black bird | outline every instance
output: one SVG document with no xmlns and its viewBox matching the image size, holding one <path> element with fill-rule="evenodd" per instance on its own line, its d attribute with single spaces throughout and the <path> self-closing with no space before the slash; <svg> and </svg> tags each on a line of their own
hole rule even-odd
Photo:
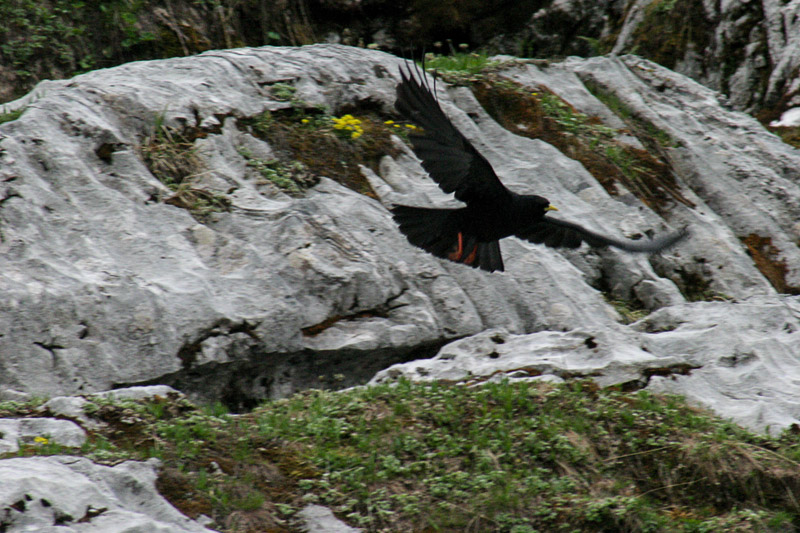
<svg viewBox="0 0 800 533">
<path fill-rule="evenodd" d="M 443 112 L 426 79 L 415 66 L 417 77 L 406 64 L 406 71 L 400 68 L 402 82 L 397 86 L 395 107 L 404 118 L 422 128 L 421 132 L 409 134 L 414 153 L 421 159 L 423 167 L 445 193 L 455 193 L 455 198 L 465 203 L 465 208 L 441 209 L 394 205 L 391 210 L 400 230 L 411 243 L 438 257 L 488 271 L 505 270 L 498 241 L 512 235 L 531 242 L 552 247 L 577 248 L 584 242 L 595 247 L 611 246 L 632 252 L 655 253 L 675 244 L 689 234 L 686 229 L 647 241 L 620 240 L 600 235 L 571 222 L 549 217 L 548 212 L 556 210 L 547 199 L 536 195 L 523 195 L 512 192 L 501 183 L 490 164 L 454 126 Z"/>
</svg>

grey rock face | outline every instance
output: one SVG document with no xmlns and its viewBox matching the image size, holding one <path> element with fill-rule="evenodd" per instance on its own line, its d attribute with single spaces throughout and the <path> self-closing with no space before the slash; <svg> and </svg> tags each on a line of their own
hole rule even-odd
<svg viewBox="0 0 800 533">
<path fill-rule="evenodd" d="M 601 385 L 621 385 L 635 389 L 645 388 L 655 392 L 679 394 L 700 405 L 753 430 L 777 433 L 800 420 L 797 347 L 800 342 L 800 302 L 797 298 L 767 296 L 751 298 L 740 303 L 698 302 L 666 307 L 635 323 L 627 331 L 615 332 L 586 328 L 563 333 L 547 331 L 518 336 L 502 331 L 489 331 L 448 344 L 432 359 L 395 365 L 377 374 L 372 383 L 390 382 L 401 377 L 414 380 L 447 380 L 477 383 L 501 376 L 511 379 L 591 377 Z"/>
<path fill-rule="evenodd" d="M 724 237 L 732 251 L 725 259 L 712 257 L 721 238 L 716 218 L 742 241 L 751 235 L 769 239 L 776 249 L 773 260 L 786 265 L 785 285 L 800 286 L 800 253 L 796 223 L 800 218 L 800 176 L 798 151 L 768 132 L 753 118 L 741 113 L 728 111 L 719 105 L 717 93 L 659 66 L 634 56 L 624 56 L 619 59 L 593 59 L 566 63 L 573 66 L 577 75 L 609 91 L 624 101 L 632 113 L 672 139 L 671 145 L 663 147 L 663 153 L 692 193 L 692 201 L 698 205 L 689 215 L 695 235 L 691 242 L 706 255 L 703 268 L 717 269 L 716 280 L 740 284 L 736 296 L 743 295 L 742 290 L 755 294 L 761 293 L 760 280 L 743 272 L 731 276 L 724 273 L 727 268 L 746 269 L 750 260 L 735 251 L 742 245 Z M 717 235 L 704 235 L 709 229 Z"/>
<path fill-rule="evenodd" d="M 145 463 L 129 461 L 112 467 L 97 465 L 84 458 L 64 456 L 0 459 L 0 505 L 5 531 L 12 533 L 24 531 L 86 533 L 116 532 L 123 533 L 198 533 L 211 531 L 182 515 L 157 493 L 155 486 L 157 460 L 153 459 Z"/>
<path fill-rule="evenodd" d="M 388 111 L 393 103 L 399 60 L 381 53 L 335 46 L 213 52 L 195 58 L 139 63 L 87 74 L 64 85 L 51 86 L 18 120 L 3 125 L 2 288 L 6 296 L 0 318 L 3 388 L 10 393 L 73 394 L 159 380 L 211 397 L 266 397 L 283 395 L 298 387 L 320 385 L 319 375 L 344 374 L 344 385 L 364 381 L 386 364 L 435 349 L 447 340 L 498 326 L 520 333 L 549 327 L 568 328 L 587 321 L 613 321 L 602 300 L 593 290 L 578 296 L 576 301 L 542 286 L 540 273 L 581 284 L 581 273 L 560 256 L 518 243 L 508 245 L 513 275 L 489 277 L 442 263 L 406 245 L 381 204 L 325 179 L 302 198 L 292 198 L 269 186 L 261 191 L 245 176 L 245 161 L 235 148 L 244 145 L 270 151 L 266 143 L 235 128 L 233 118 L 287 106 L 267 90 L 271 83 L 291 81 L 304 101 L 328 105 L 331 110 L 375 101 Z M 136 150 L 160 114 L 167 125 L 222 128 L 198 141 L 198 151 L 209 164 L 208 186 L 231 192 L 232 212 L 220 214 L 209 224 L 199 224 L 187 211 L 155 200 L 165 189 L 146 168 Z M 490 133 L 483 143 L 512 185 L 556 191 L 559 179 L 578 173 L 582 183 L 592 183 L 590 175 L 543 143 L 518 138 L 492 124 L 484 113 L 480 119 Z M 436 187 L 421 180 L 420 167 L 403 144 L 404 155 L 387 161 L 386 201 L 422 199 Z M 546 183 L 524 183 L 531 172 L 555 156 L 564 163 Z M 478 127 L 443 97 L 455 120 L 475 135 Z M 336 317 L 345 317 L 316 336 L 303 335 L 303 329 Z M 518 156 L 508 158 L 490 143 L 507 144 Z M 112 145 L 114 150 L 104 159 L 98 156 L 99 147 Z M 652 214 L 629 222 L 658 223 Z M 636 260 L 636 268 L 649 270 L 645 260 Z M 463 94 L 464 106 L 478 106 Z M 539 307 L 546 300 L 555 313 Z M 412 198 L 397 191 L 415 191 Z"/>
<path fill-rule="evenodd" d="M 747 304 L 757 298 L 793 310 L 797 298 L 778 294 L 800 286 L 798 214 L 800 155 L 745 115 L 724 109 L 716 93 L 678 74 L 634 57 L 573 59 L 546 67 L 514 62 L 499 74 L 534 90 L 544 84 L 576 108 L 616 130 L 619 141 L 642 150 L 645 144 L 585 84 L 615 96 L 641 122 L 670 139 L 657 149 L 687 203 L 666 203 L 658 214 L 622 187 L 611 196 L 580 163 L 543 141 L 518 136 L 497 125 L 467 89 L 438 86 L 442 106 L 460 130 L 475 143 L 507 185 L 517 191 L 544 195 L 560 208 L 558 215 L 611 235 L 640 236 L 690 225 L 692 238 L 660 256 L 648 257 L 587 248 L 562 253 L 509 238 L 501 244 L 508 272 L 489 274 L 441 261 L 407 244 L 389 217 L 385 204 L 456 205 L 427 178 L 407 145 L 395 137 L 396 157 L 384 157 L 377 172 L 361 168 L 381 201 L 348 190 L 329 175 L 300 197 L 254 178 L 241 149 L 268 159 L 276 149 L 237 125 L 237 119 L 290 107 L 269 89 L 276 83 L 293 85 L 295 98 L 327 107 L 334 116 L 364 108 L 391 114 L 400 60 L 379 52 L 331 45 L 296 48 L 267 48 L 208 52 L 197 57 L 137 63 L 84 75 L 62 84 L 50 84 L 18 120 L 0 125 L 0 291 L 0 390 L 4 396 L 84 394 L 123 385 L 166 383 L 197 398 L 222 399 L 235 408 L 311 386 L 345 386 L 364 382 L 393 363 L 431 357 L 447 342 L 479 334 L 474 362 L 462 357 L 412 364 L 453 379 L 531 365 L 540 375 L 597 375 L 600 381 L 646 385 L 664 372 L 688 383 L 708 370 L 736 351 L 721 344 L 704 360 L 705 338 L 697 338 L 698 349 L 674 352 L 637 327 L 624 326 L 598 289 L 652 311 L 702 317 L 710 309 L 751 309 L 753 316 L 726 319 L 730 330 L 747 331 L 740 323 L 752 324 L 757 333 L 742 338 L 743 351 L 769 334 L 773 308 Z M 206 169 L 193 185 L 228 198 L 232 209 L 197 220 L 186 210 L 158 200 L 171 192 L 148 171 L 138 150 L 158 119 L 170 127 L 203 129 L 193 146 Z M 789 423 L 795 412 L 786 404 L 759 419 L 736 413 L 738 399 L 713 406 L 753 427 Z M 502 330 L 512 339 L 492 362 L 514 361 L 512 366 L 493 367 L 481 359 L 488 331 Z M 760 358 L 763 368 L 746 402 L 757 402 L 776 361 Z M 789 361 L 800 357 L 794 344 L 781 342 L 785 376 L 799 372 Z M 686 303 L 686 299 L 712 297 L 732 300 L 713 304 Z M 784 322 L 796 331 L 792 310 Z"/>
<path fill-rule="evenodd" d="M 319 505 L 311 504 L 302 509 L 297 516 L 304 522 L 303 527 L 305 532 L 312 533 L 356 533 L 363 530 L 348 526 L 336 518 L 330 509 Z"/>
<path fill-rule="evenodd" d="M 0 454 L 18 452 L 20 442 L 34 444 L 38 438 L 43 442 L 50 442 L 68 447 L 79 447 L 86 441 L 86 434 L 79 426 L 70 421 L 51 418 L 25 418 L 21 419 L 0 419 Z"/>
<path fill-rule="evenodd" d="M 764 108 L 792 109 L 800 106 L 800 88 L 796 72 L 800 64 L 800 2 L 779 0 L 710 2 L 639 0 L 557 0 L 533 13 L 525 28 L 517 34 L 496 36 L 490 43 L 504 53 L 534 57 L 588 56 L 597 54 L 598 42 L 611 47 L 614 54 L 634 53 L 650 58 L 728 96 L 727 103 L 736 109 L 754 112 Z"/>
</svg>

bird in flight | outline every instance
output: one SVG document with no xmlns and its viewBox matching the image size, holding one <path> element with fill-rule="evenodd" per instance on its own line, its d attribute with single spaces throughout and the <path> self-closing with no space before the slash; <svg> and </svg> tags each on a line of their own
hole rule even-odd
<svg viewBox="0 0 800 533">
<path fill-rule="evenodd" d="M 404 118 L 420 127 L 422 131 L 409 133 L 413 149 L 426 171 L 445 193 L 454 193 L 455 198 L 465 203 L 465 207 L 445 209 L 394 205 L 391 210 L 400 230 L 412 244 L 438 257 L 491 272 L 505 270 L 498 240 L 512 236 L 554 248 L 577 248 L 584 242 L 593 247 L 611 246 L 631 252 L 656 253 L 673 245 L 689 234 L 685 229 L 650 240 L 621 240 L 597 234 L 575 223 L 551 217 L 549 212 L 558 210 L 541 196 L 517 194 L 503 186 L 490 164 L 444 114 L 426 78 L 415 65 L 416 75 L 407 64 L 406 69 L 400 68 L 401 83 L 397 86 L 395 108 Z"/>
</svg>

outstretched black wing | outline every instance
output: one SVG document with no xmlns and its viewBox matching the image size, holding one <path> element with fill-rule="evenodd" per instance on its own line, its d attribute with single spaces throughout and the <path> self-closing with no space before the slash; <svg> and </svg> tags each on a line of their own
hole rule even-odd
<svg viewBox="0 0 800 533">
<path fill-rule="evenodd" d="M 407 120 L 422 128 L 422 132 L 409 135 L 415 153 L 421 160 L 424 168 L 446 193 L 455 193 L 456 198 L 466 203 L 474 201 L 503 203 L 509 200 L 510 193 L 499 180 L 490 164 L 455 127 L 443 112 L 424 74 L 414 65 L 415 74 L 407 64 L 406 70 L 400 69 L 402 81 L 397 87 L 395 107 Z"/>
<path fill-rule="evenodd" d="M 631 252 L 656 253 L 672 246 L 689 235 L 687 228 L 649 240 L 621 240 L 601 235 L 586 229 L 577 224 L 545 216 L 544 218 L 528 225 L 514 234 L 518 237 L 537 244 L 544 244 L 549 247 L 577 248 L 584 242 L 593 247 L 599 247 L 610 246 Z"/>
</svg>

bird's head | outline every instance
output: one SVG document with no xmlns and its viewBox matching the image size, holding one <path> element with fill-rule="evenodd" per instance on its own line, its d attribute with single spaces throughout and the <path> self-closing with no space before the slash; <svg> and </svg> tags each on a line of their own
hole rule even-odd
<svg viewBox="0 0 800 533">
<path fill-rule="evenodd" d="M 558 209 L 554 206 L 545 198 L 535 195 L 527 195 L 523 196 L 526 206 L 526 211 L 534 213 L 538 216 L 544 216 L 549 211 L 558 211 Z"/>
</svg>

